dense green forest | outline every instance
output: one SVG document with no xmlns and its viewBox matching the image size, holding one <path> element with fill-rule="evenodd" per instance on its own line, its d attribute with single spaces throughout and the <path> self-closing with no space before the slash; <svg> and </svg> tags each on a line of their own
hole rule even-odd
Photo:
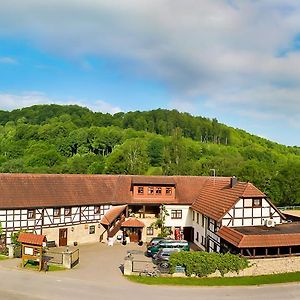
<svg viewBox="0 0 300 300">
<path fill-rule="evenodd" d="M 0 111 L 0 172 L 59 173 L 84 173 L 95 174 L 99 173 L 118 174 L 179 175 L 211 175 L 211 169 L 216 169 L 216 176 L 237 176 L 239 180 L 251 181 L 263 191 L 278 205 L 300 205 L 300 147 L 287 147 L 221 124 L 215 119 L 196 117 L 174 110 L 170 111 L 161 109 L 145 112 L 118 113 L 113 115 L 94 112 L 78 106 L 39 105 L 12 111 Z"/>
</svg>

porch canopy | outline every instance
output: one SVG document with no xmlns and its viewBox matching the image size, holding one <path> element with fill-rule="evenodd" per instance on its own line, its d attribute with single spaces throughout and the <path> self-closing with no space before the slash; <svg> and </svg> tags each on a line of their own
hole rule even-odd
<svg viewBox="0 0 300 300">
<path fill-rule="evenodd" d="M 146 225 L 144 223 L 135 218 L 130 218 L 122 223 L 121 227 L 132 228 L 142 228 Z"/>
<path fill-rule="evenodd" d="M 275 227 L 259 226 L 230 227 L 222 226 L 216 234 L 224 241 L 223 244 L 230 250 L 239 250 L 232 252 L 237 252 L 245 256 L 265 256 L 296 255 L 300 254 L 300 222 L 296 222 L 294 223 L 288 223 L 276 225 Z"/>
<path fill-rule="evenodd" d="M 109 226 L 120 216 L 127 207 L 127 205 L 120 205 L 118 206 L 114 206 L 109 209 L 105 214 L 100 221 L 100 224 L 104 225 Z"/>
</svg>

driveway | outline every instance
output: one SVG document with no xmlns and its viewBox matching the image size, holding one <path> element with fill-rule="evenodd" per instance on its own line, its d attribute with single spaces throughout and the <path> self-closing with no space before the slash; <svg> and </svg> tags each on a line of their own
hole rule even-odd
<svg viewBox="0 0 300 300">
<path fill-rule="evenodd" d="M 92 244 L 80 246 L 80 264 L 72 270 L 68 271 L 41 273 L 30 271 L 24 271 L 16 270 L 16 266 L 11 265 L 14 260 L 6 261 L 0 261 L 0 299 L 15 300 L 21 299 L 24 300 L 50 299 L 57 300 L 68 299 L 77 300 L 91 300 L 95 299 L 108 300 L 112 299 L 117 300 L 121 299 L 140 300 L 152 300 L 154 299 L 165 300 L 187 299 L 192 300 L 218 300 L 222 299 L 231 300 L 239 300 L 243 299 L 248 300 L 269 298 L 273 300 L 285 299 L 294 300 L 300 300 L 300 284 L 292 284 L 255 287 L 184 287 L 162 286 L 149 286 L 136 284 L 128 281 L 122 277 L 120 267 L 128 250 L 142 250 L 138 245 L 117 245 L 110 247 L 103 244 Z"/>
</svg>

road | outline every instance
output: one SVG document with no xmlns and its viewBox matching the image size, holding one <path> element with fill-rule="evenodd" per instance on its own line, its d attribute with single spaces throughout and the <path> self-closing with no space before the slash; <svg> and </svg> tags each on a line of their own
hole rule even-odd
<svg viewBox="0 0 300 300">
<path fill-rule="evenodd" d="M 256 287 L 219 287 L 215 288 L 193 287 L 146 286 L 128 282 L 125 278 L 114 285 L 108 284 L 104 281 L 95 281 L 88 278 L 78 279 L 61 277 L 59 274 L 39 273 L 30 271 L 8 270 L 0 270 L 0 299 L 15 300 L 21 299 L 24 300 L 51 299 L 56 300 L 65 299 L 80 300 L 84 299 L 89 300 L 98 299 L 105 300 L 128 299 L 133 300 L 140 299 L 145 300 L 152 299 L 167 300 L 182 299 L 197 300 L 201 299 L 210 300 L 218 300 L 222 299 L 239 300 L 265 299 L 280 300 L 284 299 L 295 300 L 300 300 L 300 284 L 277 285 Z"/>
<path fill-rule="evenodd" d="M 13 260 L 5 260 L 0 262 L 0 300 L 31 300 L 44 299 L 59 300 L 63 299 L 82 300 L 138 300 L 174 300 L 178 299 L 199 300 L 218 300 L 222 299 L 235 300 L 266 299 L 279 300 L 285 299 L 292 300 L 300 300 L 300 284 L 291 284 L 267 286 L 237 287 L 185 287 L 163 286 L 150 286 L 142 285 L 130 282 L 121 275 L 120 267 L 124 261 L 124 257 L 129 249 L 142 249 L 137 246 L 131 245 L 125 247 L 120 245 L 109 247 L 99 243 L 80 247 L 80 263 L 75 269 L 67 271 L 50 272 L 46 273 L 27 270 L 21 270 L 17 267 L 21 262 Z"/>
</svg>

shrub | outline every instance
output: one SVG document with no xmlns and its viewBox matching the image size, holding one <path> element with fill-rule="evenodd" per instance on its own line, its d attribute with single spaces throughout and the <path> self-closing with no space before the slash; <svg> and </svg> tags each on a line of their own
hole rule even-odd
<svg viewBox="0 0 300 300">
<path fill-rule="evenodd" d="M 203 277 L 213 273 L 218 270 L 222 276 L 229 272 L 238 272 L 248 267 L 249 263 L 247 259 L 229 253 L 223 254 L 218 253 L 196 252 L 179 252 L 177 253 L 173 253 L 170 258 L 170 272 L 174 273 L 176 266 L 181 266 L 185 268 L 186 275 L 189 276 L 194 275 L 199 277 Z"/>
</svg>

